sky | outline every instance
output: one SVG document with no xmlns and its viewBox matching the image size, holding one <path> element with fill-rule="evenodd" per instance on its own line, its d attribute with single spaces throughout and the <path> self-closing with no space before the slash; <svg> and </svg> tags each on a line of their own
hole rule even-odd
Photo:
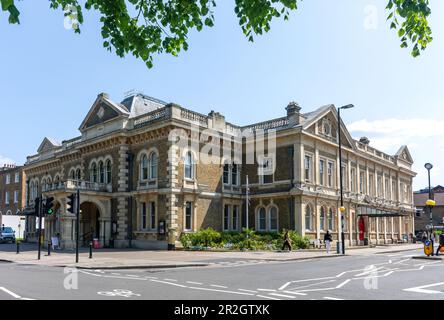
<svg viewBox="0 0 444 320">
<path fill-rule="evenodd" d="M 413 168 L 418 174 L 414 181 L 414 190 L 426 187 L 428 177 L 423 163 L 430 162 L 434 165 L 432 172 L 432 185 L 444 184 L 444 141 L 443 137 L 444 119 L 441 115 L 444 103 L 443 77 L 444 73 L 444 1 L 431 0 L 432 16 L 430 20 L 434 41 L 419 58 L 412 58 L 409 50 L 400 48 L 399 38 L 386 21 L 385 0 L 313 0 L 300 2 L 298 10 L 292 13 L 289 21 L 274 20 L 269 33 L 256 38 L 254 43 L 248 42 L 241 30 L 234 12 L 234 0 L 219 0 L 215 12 L 215 27 L 189 34 L 189 50 L 176 57 L 161 55 L 155 57 L 153 69 L 147 69 L 143 62 L 131 56 L 120 58 L 102 48 L 98 15 L 87 11 L 81 35 L 65 28 L 63 12 L 49 9 L 49 1 L 35 1 L 27 0 L 18 2 L 21 18 L 21 25 L 8 25 L 6 13 L 0 12 L 0 36 L 2 40 L 0 55 L 0 163 L 24 164 L 26 156 L 34 154 L 45 136 L 61 141 L 79 136 L 78 128 L 99 92 L 107 92 L 114 101 L 121 101 L 127 91 L 136 90 L 168 102 L 175 102 L 187 108 L 206 114 L 213 110 L 221 112 L 229 122 L 242 125 L 285 116 L 285 108 L 290 101 L 298 101 L 304 113 L 330 103 L 340 106 L 353 103 L 355 108 L 343 112 L 343 117 L 353 138 L 368 136 L 372 146 L 389 154 L 395 154 L 402 144 L 408 146 L 415 161 Z"/>
</svg>

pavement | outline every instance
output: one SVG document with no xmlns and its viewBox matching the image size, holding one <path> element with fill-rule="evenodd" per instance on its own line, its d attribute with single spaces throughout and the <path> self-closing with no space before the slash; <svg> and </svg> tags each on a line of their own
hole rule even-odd
<svg viewBox="0 0 444 320">
<path fill-rule="evenodd" d="M 428 300 L 444 300 L 444 260 L 416 260 L 412 258 L 422 254 L 420 245 L 400 246 L 349 250 L 347 256 L 332 255 L 333 259 L 322 259 L 323 255 L 312 252 L 303 254 L 312 258 L 289 260 L 269 260 L 257 258 L 282 254 L 278 253 L 246 253 L 250 259 L 243 259 L 235 252 L 219 254 L 203 252 L 152 252 L 138 254 L 152 254 L 156 257 L 169 254 L 169 261 L 202 262 L 208 266 L 177 268 L 149 268 L 108 270 L 99 268 L 93 269 L 63 268 L 45 265 L 14 263 L 0 263 L 0 299 L 25 300 L 178 300 L 178 306 L 185 303 L 183 300 L 258 300 L 262 303 L 267 300 Z M 134 252 L 120 252 L 117 254 L 134 256 Z M 295 256 L 301 253 L 296 252 L 288 255 Z"/>
<path fill-rule="evenodd" d="M 301 250 L 289 252 L 269 251 L 166 251 L 156 251 L 129 249 L 98 249 L 93 251 L 93 258 L 89 260 L 89 251 L 83 247 L 79 254 L 79 263 L 75 263 L 75 253 L 71 251 L 52 251 L 50 256 L 47 256 L 47 251 L 42 249 L 40 261 L 37 257 L 37 245 L 22 243 L 20 247 L 20 253 L 16 254 L 16 245 L 0 244 L 0 261 L 32 265 L 58 267 L 75 267 L 83 269 L 122 269 L 155 268 L 200 267 L 208 266 L 219 261 L 273 261 L 280 262 L 313 259 L 343 257 L 335 252 L 326 253 L 325 250 Z M 398 245 L 385 245 L 374 247 L 356 247 L 346 248 L 346 256 L 356 256 L 368 254 L 382 254 L 399 252 L 422 248 L 422 244 L 402 244 Z"/>
</svg>

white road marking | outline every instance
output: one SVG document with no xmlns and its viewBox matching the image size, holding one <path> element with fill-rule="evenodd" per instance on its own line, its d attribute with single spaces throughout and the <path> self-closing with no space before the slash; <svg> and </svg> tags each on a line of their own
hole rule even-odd
<svg viewBox="0 0 444 320">
<path fill-rule="evenodd" d="M 11 291 L 4 287 L 0 287 L 0 290 L 5 292 L 6 293 L 10 295 L 16 299 L 25 300 L 36 300 L 34 299 L 22 297 L 19 295 Z"/>
<path fill-rule="evenodd" d="M 175 279 L 170 279 L 166 278 L 162 280 L 175 282 L 179 281 Z"/>
<path fill-rule="evenodd" d="M 180 287 L 185 288 L 187 288 L 187 286 L 174 283 L 164 281 L 160 280 L 156 280 L 152 279 L 149 281 L 155 282 L 167 284 Z"/>
<path fill-rule="evenodd" d="M 282 300 L 280 299 L 267 296 L 257 295 L 257 297 L 266 298 L 264 299 L 278 300 Z"/>
<path fill-rule="evenodd" d="M 131 277 L 131 278 L 124 276 L 110 276 L 106 275 L 102 277 L 107 278 L 114 278 L 119 279 L 134 280 L 145 281 L 148 279 L 144 278 L 137 278 Z"/>
<path fill-rule="evenodd" d="M 274 293 L 270 293 L 270 295 L 280 297 L 294 299 L 296 298 L 293 296 L 286 295 Z"/>
<path fill-rule="evenodd" d="M 342 287 L 347 284 L 347 283 L 351 281 L 351 279 L 348 279 L 346 280 L 337 286 L 336 285 L 336 289 L 338 289 Z"/>
<path fill-rule="evenodd" d="M 1 290 L 8 294 L 17 299 L 21 299 L 21 296 L 3 287 L 0 287 L 0 291 Z"/>
<path fill-rule="evenodd" d="M 293 282 L 288 282 L 286 283 L 277 290 L 284 290 L 288 285 L 292 283 Z"/>
<path fill-rule="evenodd" d="M 270 289 L 262 289 L 258 288 L 257 290 L 259 291 L 268 292 L 275 292 L 278 290 Z"/>
<path fill-rule="evenodd" d="M 244 289 L 237 289 L 240 291 L 248 292 L 253 293 L 257 293 L 257 291 Z"/>
<path fill-rule="evenodd" d="M 309 284 L 310 285 L 299 286 L 291 289 L 287 289 L 292 291 L 295 290 L 305 288 L 318 285 L 332 282 L 334 282 L 337 280 L 329 280 L 327 281 L 320 282 Z"/>
<path fill-rule="evenodd" d="M 189 287 L 189 289 L 199 290 L 210 291 L 220 292 L 224 293 L 228 293 L 242 295 L 247 295 L 252 296 L 255 294 L 240 292 L 238 292 L 226 290 L 221 290 L 209 288 L 195 287 Z"/>
<path fill-rule="evenodd" d="M 186 281 L 186 283 L 199 285 L 203 285 L 203 283 L 190 281 Z"/>
<path fill-rule="evenodd" d="M 442 291 L 432 290 L 427 290 L 424 288 L 436 287 L 434 286 L 444 285 L 444 282 L 440 282 L 442 283 L 436 283 L 428 285 L 416 287 L 405 289 L 402 290 L 405 291 L 414 292 L 418 293 L 431 294 L 440 294 L 444 293 Z"/>
<path fill-rule="evenodd" d="M 297 295 L 306 296 L 307 294 L 294 291 L 281 291 L 284 293 L 294 294 Z"/>
<path fill-rule="evenodd" d="M 225 289 L 229 287 L 224 286 L 211 284 L 210 286 L 212 287 L 223 288 Z"/>
<path fill-rule="evenodd" d="M 324 297 L 324 299 L 331 300 L 344 300 L 344 299 L 332 297 Z"/>
</svg>

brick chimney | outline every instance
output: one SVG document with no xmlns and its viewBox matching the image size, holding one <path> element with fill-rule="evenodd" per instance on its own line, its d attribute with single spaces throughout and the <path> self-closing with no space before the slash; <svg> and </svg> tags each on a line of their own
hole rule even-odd
<svg viewBox="0 0 444 320">
<path fill-rule="evenodd" d="M 286 108 L 287 113 L 287 117 L 289 121 L 290 126 L 292 126 L 299 125 L 301 122 L 301 116 L 300 112 L 301 108 L 297 102 L 290 102 Z"/>
</svg>

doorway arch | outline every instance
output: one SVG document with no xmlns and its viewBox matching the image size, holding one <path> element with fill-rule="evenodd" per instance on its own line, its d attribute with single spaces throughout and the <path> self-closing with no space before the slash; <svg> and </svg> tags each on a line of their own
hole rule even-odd
<svg viewBox="0 0 444 320">
<path fill-rule="evenodd" d="M 101 234 L 100 221 L 101 216 L 102 216 L 100 207 L 95 203 L 90 201 L 86 201 L 80 204 L 80 233 L 79 237 L 80 239 L 80 243 L 84 246 L 88 246 L 90 241 L 91 241 L 95 238 L 100 239 Z"/>
</svg>

